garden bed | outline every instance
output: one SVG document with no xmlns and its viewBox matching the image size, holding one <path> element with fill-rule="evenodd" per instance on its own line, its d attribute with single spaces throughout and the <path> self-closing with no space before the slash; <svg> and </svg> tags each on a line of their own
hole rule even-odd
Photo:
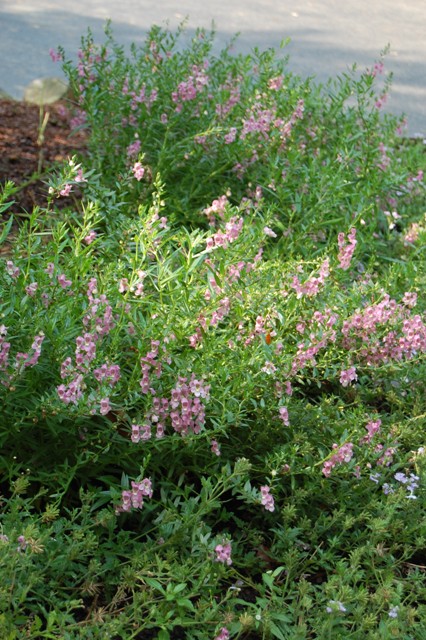
<svg viewBox="0 0 426 640">
<path fill-rule="evenodd" d="M 0 564 L 0 626 L 8 638 L 151 640 L 260 639 L 297 640 L 423 638 L 426 611 L 425 432 L 426 416 L 425 220 L 424 145 L 405 142 L 403 121 L 382 114 L 383 90 L 376 94 L 376 77 L 385 73 L 383 56 L 365 70 L 352 69 L 323 88 L 289 73 L 284 59 L 271 51 L 244 56 L 212 53 L 212 35 L 200 30 L 186 50 L 179 47 L 179 35 L 154 27 L 143 46 L 127 56 L 108 29 L 104 45 L 84 37 L 76 66 L 61 49 L 51 55 L 64 66 L 75 99 L 71 123 L 55 105 L 45 133 L 43 173 L 38 172 L 38 110 L 18 103 L 0 103 L 7 126 L 2 134 L 2 179 L 14 179 L 19 190 L 6 182 L 1 196 L 0 325 Z M 78 137 L 65 138 L 71 124 Z"/>
</svg>

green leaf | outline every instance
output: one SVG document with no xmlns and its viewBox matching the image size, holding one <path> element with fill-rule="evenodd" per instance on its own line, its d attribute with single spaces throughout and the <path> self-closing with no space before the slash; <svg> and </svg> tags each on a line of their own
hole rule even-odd
<svg viewBox="0 0 426 640">
<path fill-rule="evenodd" d="M 9 234 L 13 221 L 13 216 L 10 216 L 9 220 L 3 226 L 3 228 L 0 237 L 0 246 L 4 242 Z M 4 212 L 7 208 L 13 204 L 13 200 L 0 206 L 0 214 Z"/>
<path fill-rule="evenodd" d="M 187 587 L 186 583 L 180 583 L 177 585 L 172 587 L 171 591 L 176 594 L 181 592 Z"/>
<path fill-rule="evenodd" d="M 143 582 L 149 586 L 159 591 L 164 595 L 166 595 L 166 592 L 161 584 L 158 580 L 151 578 L 147 577 L 143 577 Z"/>
<path fill-rule="evenodd" d="M 265 573 L 263 574 L 262 575 L 262 579 L 265 584 L 271 589 L 273 588 L 274 583 L 274 579 L 271 574 Z"/>
<path fill-rule="evenodd" d="M 273 637 L 277 638 L 280 640 L 289 640 L 290 636 L 289 635 L 284 633 L 274 622 L 270 621 L 269 626 L 270 631 Z"/>
<path fill-rule="evenodd" d="M 176 601 L 177 606 L 190 610 L 194 610 L 194 607 L 193 602 L 186 598 L 181 598 Z"/>
</svg>

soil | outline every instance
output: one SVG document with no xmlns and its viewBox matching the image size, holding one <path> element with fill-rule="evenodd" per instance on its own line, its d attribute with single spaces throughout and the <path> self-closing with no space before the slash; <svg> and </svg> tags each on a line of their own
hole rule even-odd
<svg viewBox="0 0 426 640">
<path fill-rule="evenodd" d="M 0 99 L 0 190 L 5 181 L 12 180 L 19 189 L 12 198 L 15 202 L 5 215 L 12 213 L 22 216 L 31 211 L 35 205 L 44 206 L 46 202 L 47 187 L 44 181 L 47 169 L 55 163 L 66 159 L 76 153 L 84 153 L 86 137 L 83 131 L 73 132 L 70 126 L 71 115 L 65 101 L 60 101 L 45 108 L 50 112 L 42 145 L 38 145 L 40 114 L 38 106 L 7 99 Z M 40 154 L 42 152 L 42 172 L 38 173 Z"/>
</svg>

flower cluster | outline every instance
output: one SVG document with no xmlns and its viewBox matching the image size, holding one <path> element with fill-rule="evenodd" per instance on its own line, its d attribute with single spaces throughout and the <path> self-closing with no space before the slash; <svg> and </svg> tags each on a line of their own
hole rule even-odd
<svg viewBox="0 0 426 640">
<path fill-rule="evenodd" d="M 418 482 L 420 477 L 412 473 L 408 476 L 402 472 L 398 472 L 393 476 L 397 481 L 404 485 L 407 491 L 407 499 L 418 499 L 414 492 L 419 486 Z"/>
<path fill-rule="evenodd" d="M 353 366 L 346 370 L 342 370 L 340 376 L 340 383 L 341 383 L 343 387 L 347 387 L 350 383 L 356 381 L 358 378 L 355 367 Z"/>
<path fill-rule="evenodd" d="M 213 201 L 211 205 L 203 210 L 203 212 L 208 218 L 210 225 L 213 227 L 216 222 L 216 218 L 218 217 L 223 220 L 226 208 L 229 204 L 229 201 L 227 195 L 223 195 Z"/>
<path fill-rule="evenodd" d="M 192 75 L 189 75 L 185 81 L 180 82 L 175 92 L 172 92 L 172 100 L 176 105 L 176 112 L 180 112 L 183 107 L 183 103 L 195 100 L 198 94 L 201 93 L 209 82 L 209 78 L 204 68 L 202 68 L 196 65 L 193 65 L 192 70 Z"/>
<path fill-rule="evenodd" d="M 395 360 L 410 359 L 420 353 L 426 353 L 426 326 L 419 314 L 412 316 L 409 311 L 416 303 L 416 294 L 406 292 L 400 305 L 387 294 L 383 294 L 383 299 L 378 303 L 367 306 L 354 314 L 342 323 L 342 346 L 349 351 L 358 349 L 359 357 L 366 361 L 367 365 L 372 365 Z M 378 336 L 378 330 L 382 326 L 383 337 Z"/>
<path fill-rule="evenodd" d="M 10 342 L 6 341 L 7 332 L 8 332 L 6 325 L 1 325 L 0 328 L 0 371 L 4 371 L 7 370 L 9 353 L 11 345 Z"/>
<path fill-rule="evenodd" d="M 217 441 L 213 439 L 210 444 L 211 444 L 211 450 L 216 456 L 220 456 L 221 454 L 220 448 L 218 443 Z"/>
<path fill-rule="evenodd" d="M 325 461 L 323 466 L 322 471 L 325 477 L 329 477 L 333 468 L 337 465 L 347 463 L 352 459 L 353 453 L 353 443 L 349 442 L 350 443 L 346 443 L 339 448 L 337 444 L 333 444 L 333 449 L 335 452 L 330 458 Z"/>
<path fill-rule="evenodd" d="M 271 490 L 269 486 L 265 485 L 260 487 L 261 499 L 261 504 L 264 506 L 265 510 L 272 512 L 275 510 L 275 506 L 274 499 L 270 492 L 270 490 Z"/>
<path fill-rule="evenodd" d="M 133 165 L 132 170 L 133 174 L 137 181 L 140 181 L 143 177 L 145 173 L 145 170 L 141 162 L 137 162 Z"/>
<path fill-rule="evenodd" d="M 16 280 L 20 274 L 20 269 L 11 260 L 7 260 L 6 263 L 6 272 L 10 275 L 13 280 Z"/>
<path fill-rule="evenodd" d="M 116 509 L 116 513 L 127 512 L 131 511 L 132 508 L 137 509 L 142 509 L 145 497 L 151 498 L 153 494 L 152 484 L 150 478 L 144 478 L 143 480 L 138 482 L 134 481 L 131 482 L 131 490 L 124 490 L 122 493 L 122 503 Z"/>
<path fill-rule="evenodd" d="M 41 352 L 41 346 L 43 342 L 45 337 L 43 331 L 39 335 L 35 336 L 34 340 L 31 346 L 32 351 L 34 352 L 30 355 L 29 353 L 22 353 L 20 352 L 16 354 L 16 366 L 18 370 L 21 370 L 22 366 L 27 367 L 32 367 L 36 365 L 39 359 Z"/>
<path fill-rule="evenodd" d="M 166 422 L 170 422 L 173 429 L 183 437 L 190 433 L 199 434 L 205 422 L 205 409 L 204 404 L 209 398 L 210 385 L 206 385 L 193 374 L 189 381 L 187 377 L 180 376 L 177 383 L 170 393 L 170 398 L 156 396 L 155 389 L 150 386 L 150 372 L 153 367 L 157 377 L 161 376 L 161 362 L 157 361 L 159 343 L 152 340 L 154 349 L 141 359 L 143 376 L 140 384 L 143 393 L 151 393 L 153 397 L 152 402 L 152 408 L 145 415 L 143 425 L 133 424 L 131 438 L 134 443 L 150 439 L 152 435 L 152 429 L 156 428 L 156 438 L 161 438 L 165 436 Z"/>
<path fill-rule="evenodd" d="M 232 547 L 230 541 L 225 543 L 216 545 L 215 549 L 216 557 L 215 561 L 229 566 L 233 563 L 231 557 Z"/>
<path fill-rule="evenodd" d="M 17 352 L 15 358 L 15 362 L 12 366 L 9 372 L 9 356 L 11 345 L 6 339 L 8 331 L 6 325 L 0 325 L 0 372 L 4 372 L 4 376 L 0 383 L 8 387 L 14 375 L 19 374 L 27 367 L 34 367 L 37 363 L 41 354 L 41 349 L 45 336 L 43 332 L 41 332 L 35 336 L 31 345 L 32 352 Z"/>
<path fill-rule="evenodd" d="M 117 383 L 120 378 L 120 369 L 119 365 L 112 365 L 102 364 L 100 368 L 94 369 L 93 374 L 96 379 L 100 382 L 105 381 L 112 385 Z"/>
<path fill-rule="evenodd" d="M 338 258 L 341 269 L 346 270 L 349 268 L 352 258 L 357 242 L 355 238 L 356 234 L 356 229 L 352 228 L 348 234 L 347 239 L 347 245 L 346 243 L 344 234 L 342 232 L 338 234 L 338 241 L 339 251 Z"/>
<path fill-rule="evenodd" d="M 289 416 L 287 407 L 283 406 L 279 408 L 279 412 L 281 420 L 282 420 L 285 426 L 289 426 Z"/>
<path fill-rule="evenodd" d="M 313 276 L 309 278 L 302 284 L 297 276 L 294 276 L 290 286 L 296 291 L 296 296 L 298 299 L 305 295 L 309 297 L 313 297 L 317 295 L 324 284 L 326 279 L 329 275 L 329 260 L 327 257 L 320 266 L 319 275 L 316 277 Z"/>
<path fill-rule="evenodd" d="M 87 292 L 89 304 L 88 312 L 83 319 L 83 324 L 92 331 L 85 332 L 76 338 L 74 365 L 71 357 L 67 357 L 61 364 L 61 379 L 68 381 L 57 387 L 58 397 L 66 404 L 77 404 L 82 397 L 86 384 L 84 376 L 89 374 L 93 363 L 97 355 L 97 345 L 101 338 L 109 333 L 115 324 L 112 312 L 112 308 L 104 294 L 97 297 L 97 282 L 93 277 L 89 282 Z M 104 363 L 93 371 L 94 378 L 103 385 L 107 384 L 111 387 L 115 385 L 120 378 L 120 370 L 118 365 L 111 365 Z M 101 397 L 99 404 L 100 414 L 105 416 L 110 410 L 109 397 Z"/>
<path fill-rule="evenodd" d="M 225 225 L 225 230 L 224 232 L 220 230 L 207 239 L 206 244 L 206 250 L 212 250 L 221 247 L 226 248 L 228 244 L 234 242 L 239 236 L 243 227 L 243 218 L 234 215 Z"/>
<path fill-rule="evenodd" d="M 377 419 L 376 421 L 372 421 L 374 420 L 369 421 L 365 427 L 367 431 L 367 433 L 361 440 L 362 443 L 370 443 L 374 436 L 374 435 L 380 431 L 381 424 L 381 420 Z"/>
</svg>

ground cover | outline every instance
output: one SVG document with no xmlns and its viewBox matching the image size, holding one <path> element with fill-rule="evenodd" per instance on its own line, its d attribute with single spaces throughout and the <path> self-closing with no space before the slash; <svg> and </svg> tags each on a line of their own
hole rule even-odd
<svg viewBox="0 0 426 640">
<path fill-rule="evenodd" d="M 34 207 L 10 205 L 18 193 L 12 183 L 3 185 L 0 279 L 1 516 L 0 547 L 3 579 L 0 588 L 0 623 L 8 638 L 258 639 L 263 638 L 424 638 L 425 608 L 425 315 L 425 236 L 424 145 L 403 140 L 403 123 L 380 112 L 389 86 L 381 56 L 367 70 L 354 69 L 323 87 L 290 74 L 281 55 L 255 51 L 249 57 L 212 53 L 212 35 L 200 30 L 189 47 L 180 48 L 178 35 L 154 27 L 143 46 L 127 55 L 107 31 L 104 45 L 84 37 L 76 66 L 61 49 L 50 54 L 63 65 L 70 83 L 69 121 L 86 153 L 63 159 L 66 147 L 49 157 Z"/>
</svg>

